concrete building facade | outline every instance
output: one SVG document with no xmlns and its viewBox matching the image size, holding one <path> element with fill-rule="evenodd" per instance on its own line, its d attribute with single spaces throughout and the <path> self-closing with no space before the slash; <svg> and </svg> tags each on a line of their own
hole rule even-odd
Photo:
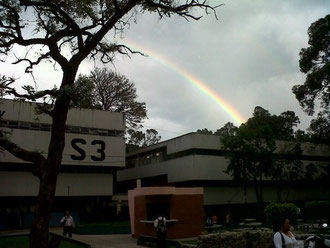
<svg viewBox="0 0 330 248">
<path fill-rule="evenodd" d="M 127 154 L 126 169 L 117 172 L 117 180 L 118 188 L 125 190 L 134 188 L 136 178 L 140 179 L 142 187 L 151 186 L 199 187 L 203 187 L 204 191 L 204 204 L 206 207 L 206 214 L 213 212 L 221 212 L 219 215 L 231 208 L 244 204 L 252 209 L 256 203 L 255 184 L 263 184 L 263 197 L 265 202 L 278 201 L 278 188 L 274 181 L 270 180 L 265 180 L 261 182 L 247 182 L 245 191 L 242 183 L 235 182 L 229 174 L 225 173 L 228 163 L 221 148 L 220 137 L 215 135 L 206 135 L 195 133 L 190 133 L 152 146 L 143 148 L 131 153 Z M 317 183 L 305 181 L 303 185 L 289 182 L 282 186 L 281 196 L 282 200 L 300 203 L 311 200 L 329 199 L 330 195 L 329 189 L 322 188 Z M 318 164 L 328 165 L 330 160 L 330 150 L 328 146 L 320 145 L 302 144 L 303 152 L 301 160 L 305 166 L 311 163 Z M 282 142 L 278 142 L 278 150 L 281 150 L 281 146 L 286 145 Z"/>
<path fill-rule="evenodd" d="M 83 212 L 86 219 L 100 208 L 106 208 L 112 204 L 113 186 L 114 179 L 113 174 L 114 170 L 125 167 L 125 144 L 123 136 L 125 128 L 125 121 L 122 113 L 113 113 L 106 111 L 74 108 L 69 110 L 66 127 L 65 142 L 61 171 L 58 177 L 55 202 L 53 212 L 59 212 L 69 209 L 78 213 Z M 50 139 L 51 121 L 50 116 L 43 114 L 36 114 L 36 103 L 1 99 L 0 102 L 1 124 L 0 128 L 11 141 L 28 150 L 41 152 L 46 158 Z M 39 181 L 31 172 L 31 164 L 17 158 L 5 151 L 0 151 L 0 204 L 2 213 L 16 213 L 20 211 L 27 213 L 33 212 L 36 197 L 38 193 Z"/>
</svg>

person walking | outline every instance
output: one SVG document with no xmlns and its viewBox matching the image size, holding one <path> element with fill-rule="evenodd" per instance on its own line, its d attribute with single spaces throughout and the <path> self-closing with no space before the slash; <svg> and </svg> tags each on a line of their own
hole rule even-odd
<svg viewBox="0 0 330 248">
<path fill-rule="evenodd" d="M 74 221 L 72 216 L 71 216 L 69 211 L 66 211 L 65 216 L 61 219 L 60 223 L 62 224 L 63 228 L 63 236 L 66 236 L 68 233 L 68 235 L 71 239 L 72 237 L 73 228 L 75 227 Z"/>
<path fill-rule="evenodd" d="M 155 230 L 156 228 L 157 238 L 157 247 L 160 248 L 165 248 L 166 246 L 166 218 L 162 216 L 159 216 L 159 217 L 155 219 L 154 224 Z"/>
</svg>

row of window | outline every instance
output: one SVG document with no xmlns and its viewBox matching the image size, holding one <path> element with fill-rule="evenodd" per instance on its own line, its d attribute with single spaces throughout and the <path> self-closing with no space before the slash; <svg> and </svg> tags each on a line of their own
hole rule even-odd
<svg viewBox="0 0 330 248">
<path fill-rule="evenodd" d="M 226 152 L 222 150 L 202 149 L 194 148 L 174 153 L 170 154 L 166 154 L 166 147 L 163 147 L 162 151 L 158 149 L 153 151 L 148 151 L 148 154 L 139 154 L 132 156 L 126 158 L 126 168 L 132 168 L 142 166 L 150 164 L 155 164 L 167 160 L 175 159 L 188 156 L 195 155 L 219 156 L 225 156 Z M 310 155 L 306 155 L 302 154 L 297 156 L 290 154 L 274 154 L 279 158 L 291 160 L 297 159 L 306 161 L 319 162 L 326 162 L 330 161 L 330 157 L 328 156 Z"/>
<path fill-rule="evenodd" d="M 159 151 L 143 156 L 127 160 L 126 164 L 127 168 L 132 168 L 149 164 L 153 164 L 158 163 L 165 160 L 165 151 Z"/>
<path fill-rule="evenodd" d="M 121 137 L 124 135 L 124 131 L 120 130 L 115 130 L 99 129 L 83 127 L 75 126 L 71 126 L 67 125 L 65 133 L 70 133 L 87 134 L 91 135 L 110 136 Z M 0 123 L 0 127 L 5 127 L 9 128 L 22 129 L 36 130 L 43 131 L 50 131 L 51 129 L 51 125 L 47 124 L 31 122 L 15 121 L 1 120 Z"/>
</svg>

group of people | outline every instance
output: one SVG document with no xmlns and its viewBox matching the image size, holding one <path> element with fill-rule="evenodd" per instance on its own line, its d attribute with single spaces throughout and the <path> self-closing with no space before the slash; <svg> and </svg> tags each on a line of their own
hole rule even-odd
<svg viewBox="0 0 330 248">
<path fill-rule="evenodd" d="M 154 225 L 157 235 L 157 247 L 161 248 L 165 248 L 166 246 L 166 218 L 161 215 L 154 220 Z M 60 221 L 60 222 L 63 227 L 63 236 L 64 236 L 68 235 L 71 239 L 72 237 L 73 229 L 75 228 L 75 224 L 73 218 L 68 210 L 65 214 L 63 217 Z"/>
<path fill-rule="evenodd" d="M 287 218 L 282 218 L 282 219 L 278 221 L 277 226 L 275 227 L 277 230 L 274 235 L 273 239 L 274 247 L 277 248 L 298 248 L 298 243 L 294 235 L 291 231 L 291 227 L 290 220 Z M 162 216 L 160 216 L 154 220 L 154 225 L 157 235 L 157 247 L 161 248 L 166 247 L 166 218 Z M 209 219 L 212 221 L 212 225 L 217 223 L 217 217 L 218 216 L 214 215 Z M 226 223 L 230 224 L 230 216 L 231 215 L 227 214 L 225 219 Z"/>
<path fill-rule="evenodd" d="M 279 220 L 276 228 L 277 230 L 274 235 L 273 239 L 274 247 L 277 248 L 298 248 L 297 242 L 298 243 L 290 229 L 291 229 L 290 221 L 288 218 L 284 218 Z M 166 247 L 166 218 L 163 216 L 158 216 L 154 221 L 154 226 L 156 231 L 157 237 L 157 247 L 161 248 Z M 60 222 L 63 227 L 63 236 L 67 236 L 72 237 L 72 233 L 75 226 L 74 220 L 69 211 L 66 211 L 65 215 Z M 213 225 L 217 223 L 217 218 L 215 214 L 211 219 Z M 229 221 L 229 216 L 228 218 L 226 214 L 226 222 Z"/>
<path fill-rule="evenodd" d="M 215 214 L 213 215 L 211 216 L 213 217 L 208 217 L 206 220 L 206 225 L 209 226 L 218 224 L 218 218 Z M 225 224 L 226 226 L 230 226 L 231 221 L 231 217 L 229 213 L 226 213 L 225 216 Z"/>
</svg>

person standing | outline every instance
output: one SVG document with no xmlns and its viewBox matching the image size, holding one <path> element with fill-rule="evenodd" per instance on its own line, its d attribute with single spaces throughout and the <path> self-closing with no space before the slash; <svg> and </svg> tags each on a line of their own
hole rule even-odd
<svg viewBox="0 0 330 248">
<path fill-rule="evenodd" d="M 157 247 L 160 248 L 165 248 L 166 246 L 166 218 L 162 216 L 159 216 L 159 217 L 155 219 L 154 224 L 155 230 L 156 228 L 157 238 Z"/>
<path fill-rule="evenodd" d="M 75 226 L 74 221 L 72 216 L 71 216 L 69 211 L 66 211 L 65 215 L 60 221 L 63 227 L 63 236 L 66 236 L 68 233 L 68 235 L 71 239 L 72 235 L 73 229 Z"/>
<path fill-rule="evenodd" d="M 298 248 L 298 243 L 293 234 L 290 230 L 291 226 L 290 224 L 290 220 L 286 218 L 284 218 L 279 221 L 278 230 L 274 235 L 273 241 L 274 243 L 275 248 Z"/>
<path fill-rule="evenodd" d="M 231 222 L 231 217 L 229 211 L 226 215 L 225 213 L 225 224 L 228 228 L 230 226 Z"/>
<path fill-rule="evenodd" d="M 218 221 L 218 219 L 216 215 L 213 215 L 212 217 L 212 221 L 213 225 L 216 225 Z"/>
</svg>

